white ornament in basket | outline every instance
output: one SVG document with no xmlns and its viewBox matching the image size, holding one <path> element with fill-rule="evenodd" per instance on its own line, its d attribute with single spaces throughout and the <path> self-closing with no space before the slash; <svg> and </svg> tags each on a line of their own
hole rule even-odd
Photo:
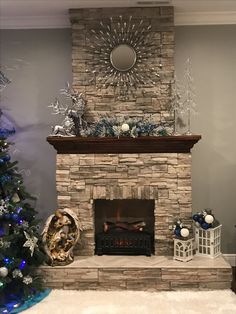
<svg viewBox="0 0 236 314">
<path fill-rule="evenodd" d="M 174 259 L 180 261 L 186 262 L 192 260 L 193 258 L 193 248 L 194 240 L 193 238 L 187 239 L 179 239 L 175 238 L 174 241 Z"/>
<path fill-rule="evenodd" d="M 217 257 L 217 256 L 221 255 L 221 231 L 222 225 L 219 225 L 219 226 L 205 230 L 201 228 L 195 228 L 195 232 L 196 250 L 196 255 L 203 256 L 207 256 L 213 258 Z"/>
</svg>

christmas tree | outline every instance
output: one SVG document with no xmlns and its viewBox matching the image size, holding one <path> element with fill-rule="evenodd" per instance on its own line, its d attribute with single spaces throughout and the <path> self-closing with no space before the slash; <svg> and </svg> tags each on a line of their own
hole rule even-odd
<svg viewBox="0 0 236 314">
<path fill-rule="evenodd" d="M 11 144 L 7 141 L 7 137 L 14 132 L 14 128 L 7 127 L 1 111 L 0 120 L 0 313 L 10 313 L 12 309 L 31 297 L 41 289 L 41 281 L 34 273 L 35 267 L 42 263 L 44 256 L 39 247 L 39 237 L 38 232 L 39 222 L 36 218 L 37 213 L 32 207 L 33 198 L 27 193 L 23 184 L 23 179 L 17 168 L 17 161 L 12 162 L 9 150 Z"/>
<path fill-rule="evenodd" d="M 22 177 L 18 172 L 17 166 L 17 162 L 11 162 L 11 158 L 9 154 L 9 143 L 3 138 L 0 139 L 0 297 L 0 304 L 27 299 L 30 296 L 34 295 L 40 288 L 40 281 L 33 273 L 32 268 L 40 264 L 44 258 L 39 248 L 38 237 L 38 225 L 39 221 L 36 218 L 36 212 L 31 206 L 30 201 L 32 198 L 25 190 Z"/>
</svg>

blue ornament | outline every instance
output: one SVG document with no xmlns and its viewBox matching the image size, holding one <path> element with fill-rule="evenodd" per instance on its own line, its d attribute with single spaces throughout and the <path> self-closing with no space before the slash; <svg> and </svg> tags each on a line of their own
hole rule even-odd
<svg viewBox="0 0 236 314">
<path fill-rule="evenodd" d="M 203 224 L 205 221 L 203 216 L 202 215 L 198 217 L 198 222 L 201 224 Z"/>
<path fill-rule="evenodd" d="M 11 159 L 10 154 L 9 156 L 8 154 L 1 159 L 5 162 L 11 161 L 9 160 Z"/>
<path fill-rule="evenodd" d="M 8 258 L 4 258 L 4 260 L 3 260 L 5 264 L 10 264 L 10 259 Z"/>
<path fill-rule="evenodd" d="M 209 229 L 210 228 L 210 224 L 209 224 L 205 222 L 204 221 L 201 225 L 201 227 L 205 230 Z"/>
<path fill-rule="evenodd" d="M 19 218 L 18 214 L 14 213 L 16 214 L 12 214 L 12 219 L 17 222 Z"/>
<path fill-rule="evenodd" d="M 192 218 L 194 221 L 198 222 L 199 216 L 198 214 L 194 214 Z"/>
<path fill-rule="evenodd" d="M 5 163 L 3 159 L 1 157 L 0 162 L 0 164 L 4 164 Z"/>
<path fill-rule="evenodd" d="M 4 218 L 8 220 L 12 217 L 11 216 L 9 213 L 5 213 L 7 214 L 4 214 Z"/>
<path fill-rule="evenodd" d="M 174 234 L 178 237 L 182 236 L 181 235 L 181 229 L 180 228 L 176 228 L 174 231 Z"/>
<path fill-rule="evenodd" d="M 4 228 L 2 227 L 0 227 L 0 237 L 3 237 L 5 234 Z"/>
</svg>

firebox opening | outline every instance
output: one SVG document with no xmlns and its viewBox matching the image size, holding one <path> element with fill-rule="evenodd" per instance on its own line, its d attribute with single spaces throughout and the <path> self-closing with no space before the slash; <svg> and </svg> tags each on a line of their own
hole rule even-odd
<svg viewBox="0 0 236 314">
<path fill-rule="evenodd" d="M 117 255 L 149 255 L 154 254 L 154 200 L 140 200 L 136 199 L 118 200 L 99 200 L 95 200 L 95 216 L 95 254 L 102 255 L 102 254 Z"/>
</svg>

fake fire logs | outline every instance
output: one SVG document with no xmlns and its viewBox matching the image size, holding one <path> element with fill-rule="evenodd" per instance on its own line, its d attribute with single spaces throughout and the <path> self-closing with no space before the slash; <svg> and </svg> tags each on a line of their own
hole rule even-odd
<svg viewBox="0 0 236 314">
<path fill-rule="evenodd" d="M 128 222 L 123 222 L 119 221 L 115 222 L 105 221 L 103 227 L 104 232 L 124 231 L 143 232 L 146 225 L 147 224 L 143 221 L 138 221 L 130 223 Z"/>
</svg>

